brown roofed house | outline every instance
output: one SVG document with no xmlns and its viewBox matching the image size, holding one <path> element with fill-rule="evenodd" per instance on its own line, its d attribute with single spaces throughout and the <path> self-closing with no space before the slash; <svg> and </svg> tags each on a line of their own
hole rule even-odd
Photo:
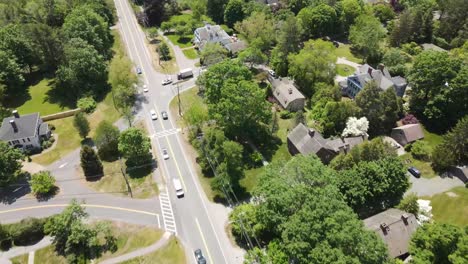
<svg viewBox="0 0 468 264">
<path fill-rule="evenodd" d="M 420 124 L 408 124 L 399 127 L 393 128 L 391 133 L 391 137 L 396 140 L 399 144 L 403 146 L 407 144 L 411 143 L 417 140 L 424 138 L 424 134 Z"/>
<path fill-rule="evenodd" d="M 288 135 L 287 140 L 289 152 L 293 155 L 300 154 L 306 155 L 311 154 L 316 154 L 324 164 L 328 164 L 334 157 L 341 153 L 348 153 L 350 149 L 364 141 L 366 137 L 362 136 L 345 138 L 326 139 L 318 132 L 313 129 L 307 127 L 300 122 Z"/>
<path fill-rule="evenodd" d="M 396 258 L 408 254 L 409 242 L 413 233 L 415 232 L 419 225 L 414 215 L 397 209 L 392 208 L 368 218 L 364 220 L 364 225 L 370 230 L 374 231 L 377 235 L 381 237 L 388 248 L 390 256 Z"/>
<path fill-rule="evenodd" d="M 268 74 L 268 79 L 271 84 L 272 88 L 273 95 L 280 105 L 285 109 L 292 112 L 298 111 L 303 109 L 305 105 L 305 96 L 298 90 L 294 84 L 293 80 L 289 78 L 275 78 L 269 75 Z"/>
</svg>

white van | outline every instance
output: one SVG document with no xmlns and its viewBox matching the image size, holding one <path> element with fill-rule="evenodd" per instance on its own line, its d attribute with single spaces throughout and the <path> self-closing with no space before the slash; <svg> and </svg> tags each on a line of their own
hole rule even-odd
<svg viewBox="0 0 468 264">
<path fill-rule="evenodd" d="M 184 196 L 184 191 L 182 187 L 182 185 L 179 179 L 173 179 L 173 184 L 175 189 L 176 195 L 179 198 Z"/>
</svg>

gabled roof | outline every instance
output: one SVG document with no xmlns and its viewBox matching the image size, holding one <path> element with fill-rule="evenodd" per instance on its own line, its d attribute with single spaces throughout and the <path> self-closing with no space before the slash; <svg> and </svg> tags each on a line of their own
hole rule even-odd
<svg viewBox="0 0 468 264">
<path fill-rule="evenodd" d="M 402 131 L 408 143 L 424 138 L 424 134 L 420 124 L 408 124 L 399 127 L 393 128 L 393 130 L 398 131 Z"/>
<path fill-rule="evenodd" d="M 425 43 L 421 45 L 423 48 L 423 50 L 431 50 L 441 52 L 446 52 L 448 51 L 438 46 L 431 43 Z"/>
<path fill-rule="evenodd" d="M 40 117 L 39 118 L 39 113 L 34 113 L 32 114 L 22 115 L 18 118 L 13 117 L 8 117 L 4 119 L 0 128 L 0 140 L 7 141 L 15 140 L 30 137 L 34 137 L 38 131 L 38 125 Z M 14 120 L 17 127 L 17 131 L 15 132 L 12 125 L 10 124 L 10 120 Z"/>
<path fill-rule="evenodd" d="M 230 42 L 224 45 L 226 49 L 234 54 L 239 52 L 240 51 L 244 50 L 246 47 L 246 43 L 244 41 L 240 40 L 236 40 L 235 42 Z"/>
<path fill-rule="evenodd" d="M 282 107 L 286 109 L 289 103 L 297 99 L 305 99 L 304 95 L 296 88 L 293 81 L 289 78 L 274 78 L 269 75 L 267 77 L 273 88 L 273 93 L 274 97 L 278 100 Z"/>
<path fill-rule="evenodd" d="M 305 126 L 304 124 L 300 123 L 288 134 L 288 138 L 293 145 L 297 148 L 300 153 L 304 155 L 311 154 L 315 154 L 319 152 L 323 148 L 330 148 L 327 145 L 327 141 L 323 138 L 321 134 L 316 131 Z"/>
<path fill-rule="evenodd" d="M 357 69 L 355 77 L 357 78 L 362 88 L 367 83 L 373 80 L 376 82 L 380 89 L 384 90 L 384 91 L 393 86 L 393 81 L 392 83 L 391 77 L 387 69 L 383 67 L 383 70 L 377 70 L 373 68 L 369 65 L 368 64 L 364 64 Z"/>
<path fill-rule="evenodd" d="M 368 218 L 364 220 L 364 224 L 368 229 L 377 233 L 384 241 L 388 248 L 390 256 L 394 258 L 402 255 L 408 253 L 409 243 L 412 234 L 416 231 L 418 225 L 415 215 L 396 209 L 392 208 Z"/>
</svg>

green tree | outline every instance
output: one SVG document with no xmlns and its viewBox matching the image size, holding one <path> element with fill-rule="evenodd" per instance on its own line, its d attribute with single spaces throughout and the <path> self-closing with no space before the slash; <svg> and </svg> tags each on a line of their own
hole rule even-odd
<svg viewBox="0 0 468 264">
<path fill-rule="evenodd" d="M 217 24 L 222 24 L 224 21 L 225 8 L 229 0 L 207 0 L 207 12 L 208 16 L 212 18 L 214 22 L 219 23 Z"/>
<path fill-rule="evenodd" d="M 193 103 L 195 104 L 191 104 L 184 112 L 184 114 L 182 117 L 186 125 L 186 126 L 190 128 L 190 135 L 192 138 L 196 136 L 201 130 L 202 129 L 205 122 L 208 121 L 208 114 L 207 109 L 204 104 L 200 103 Z"/>
<path fill-rule="evenodd" d="M 24 79 L 21 68 L 16 61 L 16 58 L 11 54 L 0 49 L 0 84 L 4 85 L 5 89 L 2 89 L 2 94 L 7 95 L 11 95 L 18 91 L 22 87 L 24 83 Z"/>
<path fill-rule="evenodd" d="M 459 242 L 464 238 L 465 242 L 468 235 L 466 231 L 458 227 L 441 223 L 436 222 L 432 223 L 427 223 L 418 228 L 411 238 L 409 251 L 413 258 L 413 262 L 417 264 L 428 263 L 446 264 L 457 263 L 451 261 L 450 258 L 456 258 L 456 254 Z M 452 253 L 454 257 L 451 257 Z"/>
<path fill-rule="evenodd" d="M 200 53 L 200 60 L 201 64 L 209 66 L 210 65 L 215 64 L 222 61 L 227 58 L 228 53 L 227 50 L 218 43 L 209 43 L 205 44 L 201 52 Z"/>
<path fill-rule="evenodd" d="M 75 38 L 81 38 L 96 49 L 99 54 L 108 59 L 111 55 L 111 49 L 113 41 L 112 36 L 110 32 L 108 23 L 103 18 L 97 14 L 88 6 L 79 6 L 81 7 L 74 8 L 71 13 L 66 16 L 62 29 L 64 37 L 68 40 Z"/>
<path fill-rule="evenodd" d="M 466 15 L 468 12 L 468 8 L 463 0 L 439 0 L 435 2 L 437 2 L 443 16 L 440 17 L 440 24 L 437 30 L 437 34 L 445 39 L 449 42 L 453 42 L 454 46 L 462 45 L 464 40 L 466 40 L 467 24 L 467 19 Z"/>
<path fill-rule="evenodd" d="M 236 31 L 246 38 L 251 46 L 253 42 L 259 48 L 263 51 L 268 50 L 275 41 L 275 24 L 274 20 L 263 12 L 253 12 L 249 17 L 235 24 Z"/>
<path fill-rule="evenodd" d="M 277 44 L 271 53 L 270 64 L 279 76 L 286 76 L 288 73 L 288 68 L 289 68 L 287 56 L 291 53 L 297 53 L 300 49 L 301 37 L 303 31 L 301 25 L 297 20 L 295 16 L 290 13 L 280 25 L 279 31 L 277 35 Z"/>
<path fill-rule="evenodd" d="M 249 237 L 257 237 L 261 236 L 263 232 L 267 231 L 257 219 L 257 211 L 254 204 L 246 203 L 235 207 L 233 211 L 229 215 L 229 219 L 231 223 L 231 231 L 235 237 L 241 237 L 244 235 L 243 232 L 246 231 Z"/>
<path fill-rule="evenodd" d="M 383 64 L 386 66 L 392 76 L 398 75 L 403 76 L 405 76 L 408 71 L 408 69 L 406 65 L 406 63 L 410 63 L 411 59 L 408 54 L 407 54 L 399 49 L 395 48 L 390 48 L 392 49 L 387 50 L 384 55 L 382 59 Z"/>
<path fill-rule="evenodd" d="M 31 189 L 34 194 L 38 196 L 42 195 L 46 195 L 51 193 L 55 191 L 57 187 L 55 185 L 56 181 L 54 177 L 51 175 L 49 171 L 40 171 L 40 172 L 33 174 L 30 181 L 29 182 L 31 186 Z"/>
<path fill-rule="evenodd" d="M 93 227 L 84 222 L 88 216 L 81 205 L 76 202 L 76 200 L 72 200 L 71 204 L 60 214 L 54 216 L 47 221 L 45 227 L 45 232 L 53 237 L 53 244 L 58 254 L 66 256 L 69 263 L 84 263 L 94 258 L 98 258 L 102 252 L 115 247 L 115 239 L 112 235 L 108 224 L 99 223 Z"/>
<path fill-rule="evenodd" d="M 262 64 L 267 61 L 267 57 L 260 49 L 255 46 L 249 46 L 248 48 L 239 53 L 238 57 L 241 62 L 246 63 L 250 63 L 250 68 L 251 68 L 256 64 Z"/>
<path fill-rule="evenodd" d="M 445 170 L 452 166 L 460 165 L 464 165 L 468 164 L 468 116 L 463 117 L 453 129 L 445 135 L 443 137 L 442 143 L 436 146 L 432 154 L 432 165 L 434 169 L 440 172 Z"/>
<path fill-rule="evenodd" d="M 134 106 L 136 93 L 137 93 L 135 85 L 138 80 L 135 74 L 132 70 L 133 67 L 131 61 L 127 57 L 119 56 L 115 56 L 112 60 L 110 64 L 109 71 L 109 82 L 112 86 L 113 100 L 115 108 L 117 109 L 122 113 L 124 113 L 126 109 L 130 109 Z"/>
<path fill-rule="evenodd" d="M 383 3 L 380 4 L 374 5 L 372 9 L 374 16 L 378 18 L 380 21 L 380 22 L 385 24 L 395 18 L 395 13 L 390 5 Z"/>
<path fill-rule="evenodd" d="M 152 159 L 150 151 L 151 147 L 150 139 L 145 135 L 143 131 L 137 128 L 129 128 L 120 134 L 118 145 L 118 149 L 120 153 L 123 157 L 127 158 L 127 163 L 131 165 L 141 165 L 146 164 Z"/>
<path fill-rule="evenodd" d="M 360 110 L 353 101 L 330 101 L 322 100 L 320 103 L 316 104 L 310 114 L 313 120 L 317 120 L 320 126 L 318 129 L 323 133 L 325 137 L 340 135 L 343 130 L 346 126 L 346 122 L 349 117 L 355 117 L 360 115 Z"/>
<path fill-rule="evenodd" d="M 356 0 L 344 0 L 342 1 L 341 2 L 341 6 L 342 10 L 340 18 L 343 29 L 344 32 L 348 32 L 351 25 L 353 25 L 357 17 L 364 13 L 364 5 L 360 2 Z M 338 7 L 337 10 L 339 10 Z"/>
<path fill-rule="evenodd" d="M 94 137 L 94 141 L 98 149 L 98 154 L 100 158 L 107 161 L 114 160 L 119 155 L 118 148 L 118 142 L 120 134 L 119 129 L 107 121 L 103 120 L 99 124 L 96 129 L 95 135 Z"/>
<path fill-rule="evenodd" d="M 321 40 L 310 40 L 305 43 L 303 49 L 297 54 L 292 54 L 288 56 L 289 66 L 289 75 L 293 77 L 296 83 L 299 87 L 306 95 L 311 96 L 315 89 L 315 84 L 321 82 L 332 84 L 336 72 L 335 67 L 336 57 L 334 53 L 334 47 L 332 43 Z"/>
<path fill-rule="evenodd" d="M 89 121 L 87 120 L 86 116 L 83 112 L 79 112 L 75 114 L 73 121 L 74 126 L 78 131 L 80 136 L 84 139 L 87 137 L 90 131 Z"/>
<path fill-rule="evenodd" d="M 425 51 L 415 57 L 409 76 L 409 80 L 412 87 L 410 101 L 410 109 L 414 113 L 430 128 L 444 131 L 455 125 L 457 121 L 468 113 L 468 94 L 466 89 L 468 73 L 468 66 L 462 65 L 460 60 L 451 56 L 447 52 Z"/>
<path fill-rule="evenodd" d="M 414 214 L 417 218 L 419 214 L 418 196 L 414 193 L 411 193 L 403 198 L 400 202 L 397 208 L 403 211 Z"/>
<path fill-rule="evenodd" d="M 192 17 L 195 21 L 200 22 L 202 21 L 203 16 L 207 14 L 207 0 L 198 0 L 196 1 L 191 1 L 189 2 L 190 8 L 191 11 L 192 9 Z"/>
<path fill-rule="evenodd" d="M 337 156 L 331 161 L 330 166 L 336 170 L 351 169 L 358 164 L 363 161 L 375 161 L 386 158 L 391 157 L 397 157 L 394 148 L 387 142 L 383 141 L 383 137 L 378 137 L 368 141 L 366 141 L 352 148 L 350 152 L 346 154 L 342 153 Z"/>
<path fill-rule="evenodd" d="M 222 154 L 221 152 L 222 159 L 216 167 L 216 174 L 214 179 L 211 184 L 211 188 L 219 192 L 221 197 L 226 198 L 225 193 L 229 191 L 231 187 L 233 191 L 239 191 L 239 181 L 244 175 L 242 155 L 243 151 L 243 147 L 239 143 L 232 141 L 224 141 L 222 145 Z"/>
<path fill-rule="evenodd" d="M 350 29 L 349 39 L 352 44 L 352 48 L 359 52 L 363 57 L 367 60 L 378 57 L 380 55 L 381 45 L 382 40 L 384 39 L 386 35 L 383 27 L 378 19 L 372 16 L 366 15 L 362 15 L 355 19 L 357 20 L 355 22 Z"/>
<path fill-rule="evenodd" d="M 21 173 L 22 163 L 21 161 L 25 158 L 21 151 L 15 148 L 11 148 L 6 142 L 0 141 L 0 186 L 4 187 L 15 180 Z"/>
<path fill-rule="evenodd" d="M 170 48 L 169 47 L 165 42 L 162 42 L 158 47 L 158 51 L 160 59 L 164 61 L 168 61 L 171 60 Z"/>
<path fill-rule="evenodd" d="M 85 145 L 81 148 L 80 155 L 80 163 L 83 170 L 84 174 L 87 179 L 95 179 L 99 176 L 103 174 L 103 167 L 101 162 L 99 158 L 93 148 L 87 145 Z"/>
<path fill-rule="evenodd" d="M 325 4 L 321 4 L 317 6 L 310 6 L 303 9 L 298 13 L 297 17 L 299 22 L 304 30 L 304 35 L 306 39 L 320 37 L 328 35 L 335 33 L 335 30 L 337 22 L 337 17 L 336 12 L 334 8 Z"/>
<path fill-rule="evenodd" d="M 406 171 L 402 163 L 397 158 L 386 158 L 381 160 L 366 162 L 368 161 L 360 162 L 359 166 L 355 166 L 351 169 L 342 171 L 339 175 L 338 182 L 339 187 L 347 202 L 362 219 L 372 215 L 380 212 L 397 205 L 403 197 L 403 195 L 409 187 L 409 183 L 406 175 Z"/>
<path fill-rule="evenodd" d="M 96 95 L 101 95 L 107 88 L 107 66 L 105 61 L 101 55 L 90 45 L 83 40 L 78 38 L 75 38 L 68 41 L 64 48 L 64 60 L 56 72 L 57 83 L 56 86 L 59 92 L 71 102 L 74 104 L 83 94 L 92 93 Z"/>
<path fill-rule="evenodd" d="M 30 73 L 33 65 L 37 65 L 39 61 L 38 60 L 37 52 L 35 51 L 34 46 L 31 40 L 29 35 L 25 31 L 23 25 L 19 24 L 9 24 L 0 28 L 0 50 L 6 52 L 10 53 L 15 60 L 17 62 L 21 69 L 28 67 Z"/>
<path fill-rule="evenodd" d="M 224 21 L 228 27 L 233 27 L 236 22 L 241 21 L 244 19 L 245 14 L 243 9 L 244 5 L 244 1 L 242 0 L 229 0 L 225 8 L 224 13 Z"/>
<path fill-rule="evenodd" d="M 53 28 L 45 24 L 36 23 L 33 23 L 25 25 L 25 32 L 31 39 L 34 48 L 39 58 L 40 68 L 47 71 L 55 71 L 58 67 L 63 57 L 63 44 L 60 38 L 60 30 L 57 28 Z"/>
</svg>

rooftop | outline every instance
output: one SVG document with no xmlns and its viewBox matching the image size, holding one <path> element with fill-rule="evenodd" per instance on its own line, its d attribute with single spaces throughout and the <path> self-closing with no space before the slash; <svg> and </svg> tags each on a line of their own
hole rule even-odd
<svg viewBox="0 0 468 264">
<path fill-rule="evenodd" d="M 7 141 L 15 140 L 30 137 L 34 137 L 38 131 L 39 113 L 32 113 L 34 114 L 21 115 L 8 117 L 4 119 L 0 128 L 0 140 Z M 13 129 L 15 125 L 17 129 Z"/>
<path fill-rule="evenodd" d="M 289 78 L 273 78 L 272 76 L 268 75 L 268 79 L 272 86 L 274 95 L 277 99 L 283 108 L 287 108 L 287 105 L 291 102 L 297 99 L 305 99 L 304 95 L 295 87 L 294 82 L 294 81 Z"/>
<path fill-rule="evenodd" d="M 400 130 L 404 133 L 405 137 L 408 142 L 412 142 L 422 138 L 424 138 L 424 133 L 420 125 L 421 124 L 409 124 L 405 125 L 393 128 L 393 130 Z"/>
</svg>

